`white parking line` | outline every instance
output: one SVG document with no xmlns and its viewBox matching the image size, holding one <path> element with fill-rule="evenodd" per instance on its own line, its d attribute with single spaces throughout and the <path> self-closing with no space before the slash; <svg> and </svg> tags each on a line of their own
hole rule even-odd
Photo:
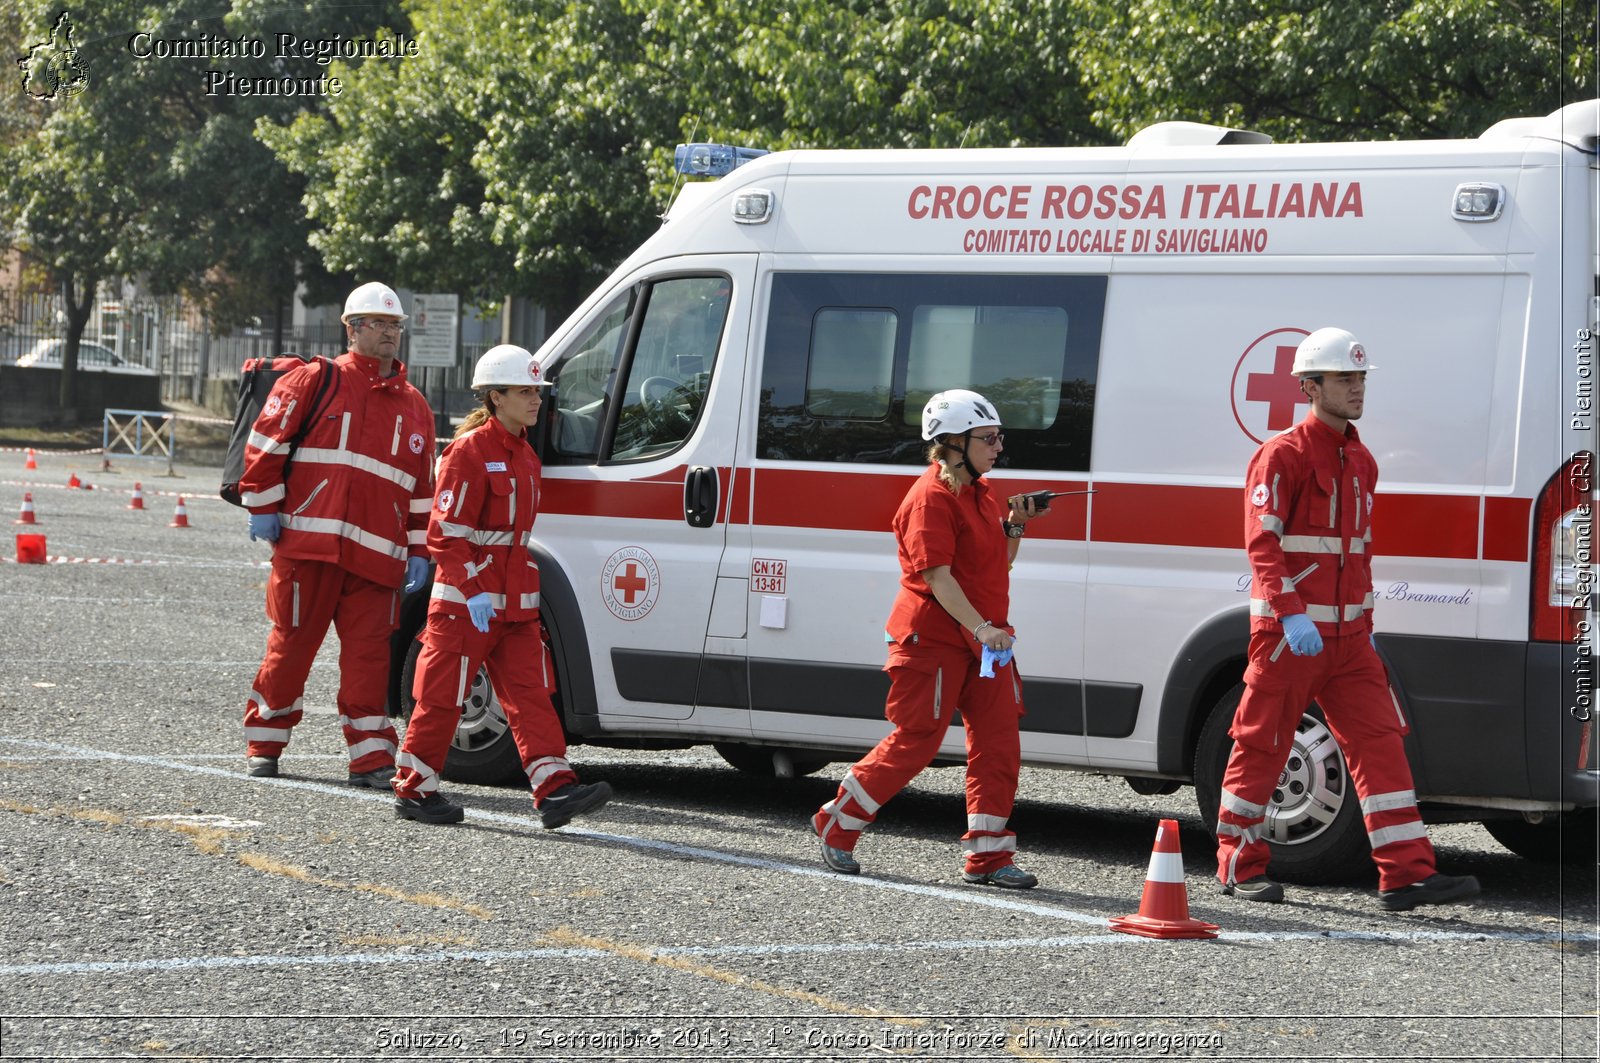
<svg viewBox="0 0 1600 1063">
<path fill-rule="evenodd" d="M 958 889 L 899 882 L 865 876 L 842 876 L 826 869 L 635 836 L 609 833 L 568 826 L 557 832 L 545 832 L 534 816 L 469 809 L 469 821 L 503 824 L 538 833 L 559 833 L 644 851 L 655 851 L 712 862 L 828 880 L 832 885 L 882 890 L 932 898 L 941 902 L 994 908 L 1046 919 L 1104 927 L 1108 917 L 971 889 Z M 522 950 L 447 950 L 414 954 L 331 954 L 307 956 L 201 956 L 160 960 L 0 965 L 0 975 L 61 974 L 247 966 L 378 964 L 600 957 L 608 954 L 598 949 L 550 948 Z M 1149 945 L 1151 940 L 1117 933 L 965 942 L 919 942 L 792 944 L 651 949 L 665 956 L 768 955 L 790 953 L 830 954 L 983 948 Z M 1242 943 L 1277 943 L 1300 941 L 1399 943 L 1479 943 L 1483 942 L 1586 943 L 1600 942 L 1600 932 L 1475 930 L 1313 931 L 1222 932 L 1217 940 Z M 303 790 L 362 802 L 389 805 L 392 799 L 386 794 L 329 784 L 290 779 L 252 779 L 236 771 L 183 762 L 166 757 L 131 754 L 0 735 L 0 743 L 51 752 L 225 778 L 242 783 Z"/>
</svg>

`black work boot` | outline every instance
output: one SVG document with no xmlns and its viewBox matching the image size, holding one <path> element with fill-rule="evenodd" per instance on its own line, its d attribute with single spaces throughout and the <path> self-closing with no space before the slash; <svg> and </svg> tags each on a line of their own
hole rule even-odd
<svg viewBox="0 0 1600 1063">
<path fill-rule="evenodd" d="M 1391 911 L 1408 911 L 1420 905 L 1449 903 L 1478 896 L 1481 891 L 1479 881 L 1473 876 L 1450 876 L 1438 872 L 1422 880 L 1393 890 L 1380 891 L 1379 898 L 1382 908 Z"/>
<path fill-rule="evenodd" d="M 279 776 L 278 763 L 278 758 L 265 756 L 248 756 L 247 761 L 247 774 L 252 777 L 263 778 L 275 778 Z"/>
<path fill-rule="evenodd" d="M 1285 897 L 1282 885 L 1269 879 L 1264 874 L 1238 883 L 1218 883 L 1217 892 L 1247 900 L 1268 903 L 1281 903 Z"/>
<path fill-rule="evenodd" d="M 383 790 L 390 789 L 390 785 L 396 773 L 394 765 L 386 765 L 367 772 L 358 773 L 353 771 L 349 772 L 347 783 L 351 786 Z"/>
<path fill-rule="evenodd" d="M 403 818 L 431 824 L 452 824 L 461 822 L 464 818 L 464 808 L 452 802 L 436 791 L 421 798 L 398 797 L 395 803 L 395 813 L 398 818 Z"/>
<path fill-rule="evenodd" d="M 549 794 L 539 803 L 538 808 L 542 826 L 546 829 L 554 829 L 562 826 L 578 815 L 597 810 L 609 801 L 613 791 L 607 782 L 600 782 L 591 784 L 570 783 Z"/>
</svg>

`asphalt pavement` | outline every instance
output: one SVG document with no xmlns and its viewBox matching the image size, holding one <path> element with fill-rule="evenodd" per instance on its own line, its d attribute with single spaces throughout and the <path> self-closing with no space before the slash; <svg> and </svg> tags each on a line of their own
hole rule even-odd
<svg viewBox="0 0 1600 1063">
<path fill-rule="evenodd" d="M 1038 890 L 1009 893 L 960 881 L 961 770 L 933 768 L 888 807 L 857 851 L 866 873 L 846 878 L 822 869 L 806 818 L 832 792 L 843 764 L 795 781 L 740 775 L 707 747 L 658 753 L 575 746 L 570 755 L 585 781 L 608 780 L 617 794 L 604 811 L 554 832 L 541 829 L 526 791 L 453 785 L 447 791 L 469 808 L 465 824 L 438 828 L 395 819 L 388 795 L 349 788 L 334 704 L 336 640 L 330 635 L 306 690 L 307 711 L 275 781 L 245 776 L 240 714 L 265 640 L 266 545 L 248 541 L 243 512 L 216 499 L 217 470 L 113 459 L 44 453 L 30 472 L 20 452 L 0 449 L 0 513 L 13 520 L 30 490 L 39 523 L 12 529 L 46 536 L 47 565 L 0 563 L 0 1013 L 0 1058 L 810 1059 L 1595 1059 L 1598 1051 L 1595 871 L 1530 863 L 1503 850 L 1475 823 L 1433 828 L 1442 868 L 1482 879 L 1481 901 L 1396 915 L 1378 910 L 1373 884 L 1291 888 L 1285 905 L 1255 905 L 1211 893 L 1212 848 L 1187 788 L 1167 797 L 1136 796 L 1120 779 L 1025 769 L 1014 826 Z M 1106 919 L 1138 911 L 1157 821 L 1179 819 L 1190 913 L 1222 928 L 1216 941 L 1155 941 L 1109 932 Z M 189 528 L 171 527 L 178 494 L 184 494 Z M 127 508 L 139 480 L 146 509 Z"/>
</svg>

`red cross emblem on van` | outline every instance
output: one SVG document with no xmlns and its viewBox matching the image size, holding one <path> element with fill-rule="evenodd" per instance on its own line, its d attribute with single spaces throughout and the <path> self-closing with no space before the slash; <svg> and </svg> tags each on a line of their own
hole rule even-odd
<svg viewBox="0 0 1600 1063">
<path fill-rule="evenodd" d="M 1248 345 L 1236 364 L 1232 380 L 1231 400 L 1234 417 L 1242 431 L 1257 444 L 1297 423 L 1304 413 L 1298 407 L 1309 404 L 1292 369 L 1295 352 L 1299 344 L 1309 333 L 1303 328 L 1285 327 L 1263 334 Z"/>
</svg>

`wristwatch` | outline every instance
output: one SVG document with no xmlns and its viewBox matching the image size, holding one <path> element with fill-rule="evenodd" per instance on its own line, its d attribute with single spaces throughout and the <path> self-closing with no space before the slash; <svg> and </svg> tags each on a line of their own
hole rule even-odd
<svg viewBox="0 0 1600 1063">
<path fill-rule="evenodd" d="M 1021 523 L 1014 523 L 1007 521 L 1002 522 L 1006 537 L 1014 539 L 1019 539 L 1023 537 L 1025 533 L 1025 525 Z"/>
</svg>

